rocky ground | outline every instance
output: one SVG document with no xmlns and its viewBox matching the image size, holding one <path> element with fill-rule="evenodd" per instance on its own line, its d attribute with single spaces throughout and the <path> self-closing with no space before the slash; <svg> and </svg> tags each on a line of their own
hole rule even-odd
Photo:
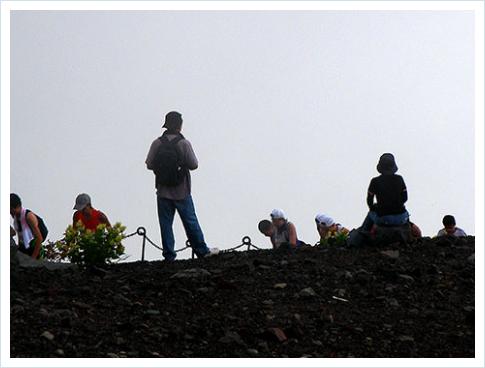
<svg viewBox="0 0 485 368">
<path fill-rule="evenodd" d="M 87 270 L 70 269 L 24 268 L 12 263 L 11 278 L 11 357 L 474 357 L 474 237 L 464 239 L 424 239 L 413 244 L 355 249 L 333 248 L 308 248 L 291 255 L 269 251 L 234 252 L 200 260 L 186 260 L 169 264 L 162 262 L 128 263 Z"/>
</svg>

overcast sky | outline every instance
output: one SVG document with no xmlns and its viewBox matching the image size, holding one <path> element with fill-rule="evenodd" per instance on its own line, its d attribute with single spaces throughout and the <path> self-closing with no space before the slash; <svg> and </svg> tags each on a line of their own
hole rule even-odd
<svg viewBox="0 0 485 368">
<path fill-rule="evenodd" d="M 75 196 L 82 191 L 91 194 L 94 207 L 104 211 L 112 222 L 121 221 L 130 233 L 143 224 L 153 240 L 160 244 L 153 173 L 147 171 L 144 162 L 150 143 L 161 134 L 162 117 L 171 109 L 183 113 L 185 136 L 191 141 L 200 162 L 198 171 L 193 172 L 193 198 L 208 244 L 223 249 L 239 244 L 243 235 L 250 235 L 256 245 L 270 247 L 269 241 L 258 232 L 256 224 L 274 208 L 283 208 L 297 227 L 299 238 L 313 244 L 318 240 L 313 218 L 317 212 L 326 212 L 349 229 L 360 225 L 366 214 L 365 196 L 380 154 L 392 151 L 409 190 L 408 211 L 426 235 L 434 235 L 440 228 L 443 215 L 452 213 L 466 232 L 474 234 L 474 19 L 471 11 L 425 11 L 199 12 L 81 12 L 15 11 L 11 19 L 11 190 L 21 196 L 25 205 L 44 218 L 50 231 L 49 239 L 58 239 L 71 221 Z M 130 261 L 140 259 L 140 239 L 126 241 Z M 175 223 L 177 248 L 182 247 L 185 237 L 179 218 Z M 161 259 L 160 251 L 148 248 L 147 259 Z"/>
</svg>

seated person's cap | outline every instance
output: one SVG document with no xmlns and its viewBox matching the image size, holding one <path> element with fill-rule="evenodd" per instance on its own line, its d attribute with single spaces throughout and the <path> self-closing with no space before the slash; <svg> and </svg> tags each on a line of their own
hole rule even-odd
<svg viewBox="0 0 485 368">
<path fill-rule="evenodd" d="M 325 214 L 321 213 L 322 214 L 318 214 L 315 218 L 316 223 L 319 225 L 323 225 L 328 227 L 334 225 L 335 223 L 335 221 L 329 216 Z"/>
<path fill-rule="evenodd" d="M 271 213 L 270 215 L 272 219 L 285 219 L 286 221 L 286 216 L 283 210 L 279 209 L 274 209 Z"/>
<path fill-rule="evenodd" d="M 79 194 L 76 198 L 75 207 L 74 205 L 73 209 L 78 210 L 82 210 L 89 204 L 91 204 L 91 200 L 89 195 L 85 193 L 81 193 L 83 194 Z"/>
</svg>

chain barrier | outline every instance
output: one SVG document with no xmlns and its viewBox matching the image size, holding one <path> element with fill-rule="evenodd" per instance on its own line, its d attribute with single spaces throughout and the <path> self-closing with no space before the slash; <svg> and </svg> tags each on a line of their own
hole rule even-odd
<svg viewBox="0 0 485 368">
<path fill-rule="evenodd" d="M 134 232 L 126 235 L 122 238 L 126 239 L 137 235 L 142 237 L 142 248 L 141 261 L 145 261 L 145 251 L 147 242 L 152 246 L 159 250 L 163 251 L 163 248 L 155 243 L 147 236 L 145 227 L 140 227 Z M 251 238 L 248 236 L 244 236 L 242 239 L 242 244 L 228 249 L 223 250 L 219 253 L 227 253 L 232 252 L 238 249 L 243 247 L 247 247 L 248 252 L 252 248 L 257 250 L 261 250 L 262 248 L 256 246 L 251 242 Z M 191 255 L 192 259 L 196 258 L 194 250 L 191 245 L 189 239 L 185 243 L 185 247 L 175 250 L 176 254 L 191 248 Z"/>
</svg>

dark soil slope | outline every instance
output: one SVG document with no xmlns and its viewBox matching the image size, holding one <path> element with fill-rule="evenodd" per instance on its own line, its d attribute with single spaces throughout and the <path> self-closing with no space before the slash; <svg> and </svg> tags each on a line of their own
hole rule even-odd
<svg viewBox="0 0 485 368">
<path fill-rule="evenodd" d="M 464 239 L 426 239 L 410 245 L 396 245 L 380 248 L 342 249 L 307 248 L 291 255 L 269 251 L 256 251 L 228 253 L 206 259 L 181 261 L 169 264 L 163 262 L 127 263 L 83 271 L 74 269 L 54 270 L 12 267 L 11 275 L 11 357 L 323 357 L 474 357 L 474 237 Z"/>
</svg>

